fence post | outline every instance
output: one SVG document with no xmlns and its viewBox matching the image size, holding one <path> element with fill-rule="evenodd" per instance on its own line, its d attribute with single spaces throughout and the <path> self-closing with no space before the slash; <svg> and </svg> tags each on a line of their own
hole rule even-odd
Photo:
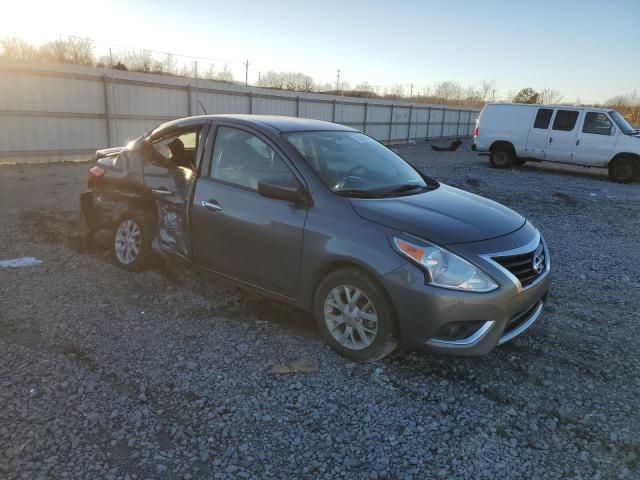
<svg viewBox="0 0 640 480">
<path fill-rule="evenodd" d="M 409 114 L 408 130 L 407 139 L 407 143 L 411 142 L 410 141 L 410 133 L 412 121 L 412 119 L 413 105 L 410 105 Z"/>
<path fill-rule="evenodd" d="M 391 106 L 391 111 L 389 127 L 388 138 L 388 143 L 391 144 L 392 135 L 392 131 L 394 116 L 394 109 L 395 105 L 393 103 Z"/>
<path fill-rule="evenodd" d="M 332 121 L 333 122 L 335 123 L 336 119 L 336 101 L 334 98 L 333 102 L 333 106 Z"/>
<path fill-rule="evenodd" d="M 249 114 L 252 114 L 253 112 L 253 93 L 250 91 L 248 95 L 249 97 Z"/>
<path fill-rule="evenodd" d="M 300 98 L 299 94 L 296 98 L 296 117 L 299 117 L 300 115 Z"/>
<path fill-rule="evenodd" d="M 443 107 L 442 112 L 443 112 L 443 116 L 441 124 L 441 130 L 440 137 L 441 139 L 444 135 L 444 126 L 446 114 L 446 109 L 447 108 Z"/>
<path fill-rule="evenodd" d="M 431 106 L 427 107 L 427 118 L 426 133 L 425 140 L 428 140 L 429 136 L 430 122 L 431 110 Z"/>
<path fill-rule="evenodd" d="M 368 107 L 368 102 L 365 101 L 364 108 L 364 116 L 363 127 L 363 131 L 366 135 L 367 125 Z"/>
<path fill-rule="evenodd" d="M 103 75 L 104 99 L 106 129 L 107 147 L 111 147 L 112 145 L 111 125 L 110 102 L 108 91 L 107 75 Z"/>
<path fill-rule="evenodd" d="M 461 109 L 459 109 L 458 112 L 457 122 L 456 137 L 460 136 L 459 135 L 459 132 L 461 116 Z"/>
<path fill-rule="evenodd" d="M 191 84 L 188 84 L 186 88 L 187 92 L 188 112 L 188 116 L 192 116 L 193 114 L 192 95 Z"/>
</svg>

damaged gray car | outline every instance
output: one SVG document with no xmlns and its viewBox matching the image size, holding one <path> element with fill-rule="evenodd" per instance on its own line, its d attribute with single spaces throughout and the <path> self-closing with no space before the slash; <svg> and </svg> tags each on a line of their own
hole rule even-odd
<svg viewBox="0 0 640 480">
<path fill-rule="evenodd" d="M 111 232 L 110 243 L 115 264 L 130 271 L 142 268 L 152 252 L 183 260 L 195 267 L 313 312 L 321 333 L 337 352 L 356 361 L 374 361 L 387 355 L 399 345 L 449 354 L 481 355 L 523 333 L 538 319 L 550 281 L 550 259 L 547 245 L 537 229 L 517 212 L 490 200 L 440 183 L 419 171 L 379 142 L 352 128 L 321 121 L 286 117 L 246 115 L 208 115 L 167 122 L 123 148 L 100 150 L 89 173 L 88 190 L 81 195 L 81 207 L 91 236 L 102 229 Z"/>
</svg>

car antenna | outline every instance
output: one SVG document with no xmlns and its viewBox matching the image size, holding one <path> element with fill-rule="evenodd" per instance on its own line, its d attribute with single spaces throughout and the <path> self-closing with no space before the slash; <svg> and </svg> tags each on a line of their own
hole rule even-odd
<svg viewBox="0 0 640 480">
<path fill-rule="evenodd" d="M 198 102 L 205 114 L 208 115 L 208 114 L 201 101 L 199 99 Z"/>
</svg>

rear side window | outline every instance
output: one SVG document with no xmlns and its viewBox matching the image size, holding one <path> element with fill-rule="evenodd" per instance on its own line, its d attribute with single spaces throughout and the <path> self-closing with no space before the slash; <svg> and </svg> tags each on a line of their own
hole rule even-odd
<svg viewBox="0 0 640 480">
<path fill-rule="evenodd" d="M 540 108 L 537 113 L 534 124 L 534 128 L 541 129 L 547 129 L 549 126 L 553 111 L 552 109 Z"/>
<path fill-rule="evenodd" d="M 585 118 L 582 131 L 585 133 L 605 135 L 611 135 L 612 126 L 611 122 L 606 114 L 602 113 L 594 112 L 587 112 Z"/>
<path fill-rule="evenodd" d="M 553 130 L 566 131 L 571 131 L 574 129 L 578 116 L 578 112 L 576 111 L 558 110 L 555 117 L 553 124 Z"/>
</svg>

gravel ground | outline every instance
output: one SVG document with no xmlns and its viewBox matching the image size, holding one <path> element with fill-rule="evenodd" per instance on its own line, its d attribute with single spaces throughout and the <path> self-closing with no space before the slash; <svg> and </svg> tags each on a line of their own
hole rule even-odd
<svg viewBox="0 0 640 480">
<path fill-rule="evenodd" d="M 600 172 L 538 165 L 503 171 L 490 169 L 487 159 L 469 151 L 434 153 L 425 145 L 398 146 L 398 152 L 437 179 L 495 199 L 526 215 L 544 233 L 552 253 L 554 279 L 549 300 L 539 321 L 524 335 L 483 358 L 458 358 L 400 351 L 376 364 L 351 364 L 328 349 L 307 314 L 173 265 L 135 274 L 116 269 L 104 252 L 88 253 L 83 238 L 77 198 L 85 183 L 87 165 L 0 166 L 0 260 L 32 255 L 44 261 L 39 265 L 0 271 L 0 478 L 188 479 L 193 478 L 475 478 L 640 478 L 639 347 L 638 333 L 640 290 L 637 246 L 640 230 L 640 185 L 614 185 Z M 273 375 L 272 366 L 302 358 L 312 359 L 316 372 Z"/>
</svg>

